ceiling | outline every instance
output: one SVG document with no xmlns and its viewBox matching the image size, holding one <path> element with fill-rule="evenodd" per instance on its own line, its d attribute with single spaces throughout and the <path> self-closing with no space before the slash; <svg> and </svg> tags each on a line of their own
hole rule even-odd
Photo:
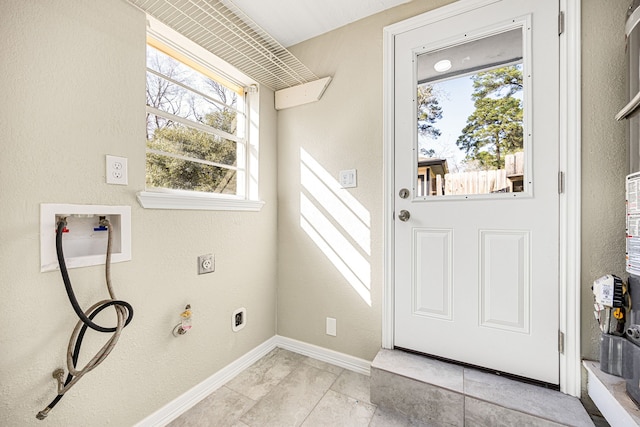
<svg viewBox="0 0 640 427">
<path fill-rule="evenodd" d="M 288 47 L 382 11 L 410 1 L 412 0 L 259 0 L 232 0 L 232 2 L 282 45 Z"/>
</svg>

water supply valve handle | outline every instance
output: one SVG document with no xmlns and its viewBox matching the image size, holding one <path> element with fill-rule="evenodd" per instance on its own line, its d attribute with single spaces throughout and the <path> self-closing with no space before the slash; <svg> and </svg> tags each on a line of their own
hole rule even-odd
<svg viewBox="0 0 640 427">
<path fill-rule="evenodd" d="M 190 304 L 187 304 L 184 311 L 180 314 L 181 318 L 181 322 L 174 327 L 173 331 L 173 335 L 177 337 L 177 336 L 186 334 L 190 330 L 192 326 L 192 313 Z"/>
</svg>

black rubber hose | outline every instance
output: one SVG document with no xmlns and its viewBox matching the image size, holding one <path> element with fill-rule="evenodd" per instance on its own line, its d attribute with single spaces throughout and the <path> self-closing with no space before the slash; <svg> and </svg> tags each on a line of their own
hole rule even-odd
<svg viewBox="0 0 640 427">
<path fill-rule="evenodd" d="M 103 310 L 111 306 L 121 306 L 127 309 L 127 318 L 123 327 L 126 327 L 131 321 L 133 317 L 133 309 L 131 305 L 125 301 L 117 300 L 112 300 L 108 301 L 94 309 L 88 316 L 84 313 L 80 307 L 72 287 L 64 258 L 62 243 L 62 238 L 64 227 L 66 226 L 65 221 L 59 221 L 57 225 L 56 234 L 56 250 L 61 273 L 67 294 L 72 307 L 83 324 L 76 339 L 72 356 L 72 363 L 75 370 L 76 368 L 83 340 L 88 327 L 100 332 L 115 332 L 118 327 L 103 327 L 93 322 L 94 317 Z M 49 404 L 45 409 L 38 414 L 37 418 L 41 420 L 45 418 L 50 410 L 54 408 L 64 395 L 64 392 L 57 395 Z M 74 376 L 69 371 L 63 385 L 66 386 L 73 380 Z"/>
<path fill-rule="evenodd" d="M 62 236 L 65 225 L 65 221 L 59 221 L 56 232 L 56 251 L 62 277 L 69 300 L 74 310 L 83 323 L 93 329 L 100 332 L 115 332 L 117 327 L 103 327 L 91 321 L 82 310 L 73 291 L 65 261 L 62 245 Z M 131 305 L 125 301 L 117 300 L 112 300 L 108 305 L 119 305 L 124 306 L 127 310 L 127 319 L 125 323 L 125 327 L 131 322 L 133 315 L 133 309 Z"/>
<path fill-rule="evenodd" d="M 87 332 L 88 325 L 84 323 L 75 341 L 74 350 L 72 354 L 72 359 L 74 368 L 77 368 L 77 365 L 80 352 L 85 333 Z M 100 312 L 104 309 L 112 305 L 116 305 L 113 303 L 108 303 L 99 307 L 88 316 L 91 320 Z M 49 410 L 53 409 L 62 398 L 65 394 L 58 394 L 47 407 Z M 65 386 L 69 384 L 73 378 L 72 374 L 68 372 L 66 379 L 64 383 Z"/>
</svg>

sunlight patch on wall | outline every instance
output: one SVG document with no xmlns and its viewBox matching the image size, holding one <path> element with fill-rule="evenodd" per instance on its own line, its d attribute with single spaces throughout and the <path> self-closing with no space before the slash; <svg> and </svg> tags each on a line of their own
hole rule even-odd
<svg viewBox="0 0 640 427">
<path fill-rule="evenodd" d="M 339 197 L 333 192 L 303 163 L 301 165 L 301 180 L 303 187 L 333 218 L 367 255 L 370 255 L 370 231 L 368 225 L 362 222 L 344 203 Z M 340 191 L 346 192 L 344 189 Z"/>
<path fill-rule="evenodd" d="M 303 149 L 301 147 L 300 155 L 301 163 L 305 165 L 323 182 L 325 186 L 335 194 L 351 211 L 355 215 L 368 227 L 370 227 L 370 212 L 353 196 L 349 192 L 344 190 L 336 179 L 328 172 L 310 155 Z M 305 184 L 303 181 L 302 183 L 303 187 Z"/>
<path fill-rule="evenodd" d="M 371 307 L 371 268 L 368 259 L 371 250 L 370 233 L 370 215 L 367 209 L 345 190 L 338 183 L 320 164 L 301 148 L 301 165 L 300 226 L 345 279 L 367 304 Z"/>
</svg>

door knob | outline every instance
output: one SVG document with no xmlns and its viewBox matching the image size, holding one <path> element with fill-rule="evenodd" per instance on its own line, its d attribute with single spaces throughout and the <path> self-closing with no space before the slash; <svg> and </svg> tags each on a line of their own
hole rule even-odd
<svg viewBox="0 0 640 427">
<path fill-rule="evenodd" d="M 398 219 L 399 219 L 404 222 L 408 221 L 410 217 L 410 212 L 409 212 L 406 210 L 401 210 L 398 215 Z"/>
</svg>

